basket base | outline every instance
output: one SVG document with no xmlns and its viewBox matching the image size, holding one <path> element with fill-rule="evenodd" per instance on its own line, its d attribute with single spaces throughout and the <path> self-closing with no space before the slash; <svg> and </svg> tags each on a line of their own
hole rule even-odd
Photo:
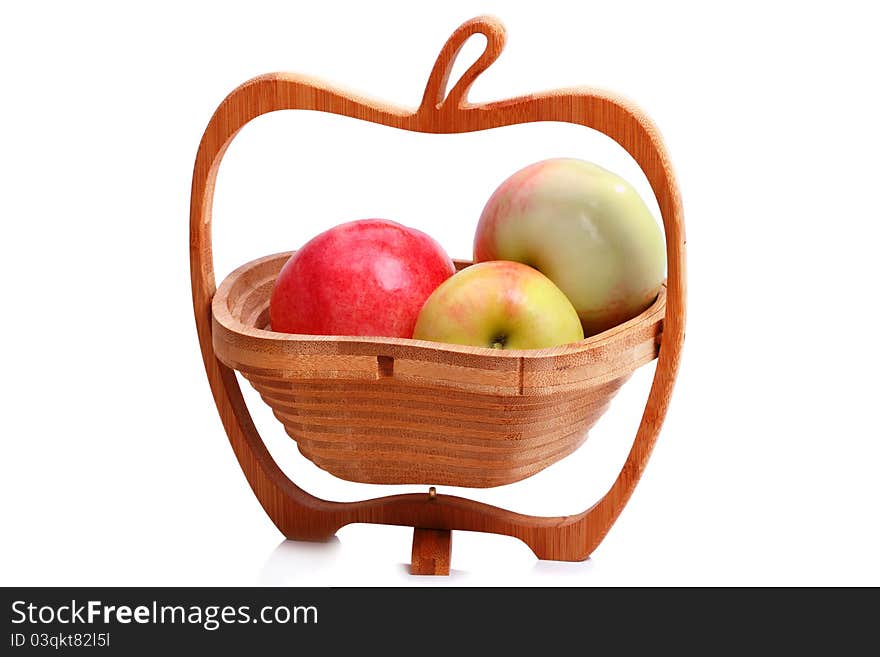
<svg viewBox="0 0 880 657">
<path fill-rule="evenodd" d="M 411 575 L 449 575 L 450 571 L 451 551 L 451 530 L 445 530 L 414 528 L 410 571 Z"/>
</svg>

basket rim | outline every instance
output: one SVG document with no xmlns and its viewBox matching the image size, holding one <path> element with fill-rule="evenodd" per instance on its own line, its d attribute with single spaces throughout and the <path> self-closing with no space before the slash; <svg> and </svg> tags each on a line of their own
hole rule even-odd
<svg viewBox="0 0 880 657">
<path fill-rule="evenodd" d="M 596 350 L 607 344 L 619 341 L 623 335 L 631 332 L 644 325 L 662 321 L 665 315 L 667 291 L 667 280 L 663 280 L 659 293 L 650 306 L 634 318 L 579 341 L 540 349 L 502 349 L 445 343 L 407 338 L 372 336 L 346 336 L 299 334 L 284 333 L 251 327 L 245 324 L 229 310 L 227 299 L 233 287 L 243 275 L 261 264 L 277 259 L 288 258 L 296 252 L 295 250 L 274 253 L 251 260 L 241 265 L 228 274 L 217 288 L 211 302 L 212 318 L 226 330 L 255 340 L 286 344 L 291 347 L 297 344 L 332 343 L 343 345 L 368 345 L 401 347 L 496 359 L 538 359 L 571 355 Z M 475 263 L 464 259 L 453 259 L 457 269 Z"/>
</svg>

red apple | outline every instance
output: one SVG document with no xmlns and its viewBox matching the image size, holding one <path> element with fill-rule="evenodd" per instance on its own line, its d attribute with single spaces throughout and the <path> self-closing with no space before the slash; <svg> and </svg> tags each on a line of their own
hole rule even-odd
<svg viewBox="0 0 880 657">
<path fill-rule="evenodd" d="M 364 219 L 341 224 L 314 237 L 290 257 L 277 276 L 270 300 L 270 323 L 273 331 L 300 334 L 399 337 L 411 338 L 416 320 L 425 301 L 437 287 L 455 272 L 454 264 L 441 246 L 427 234 L 391 221 L 380 219 Z"/>
</svg>

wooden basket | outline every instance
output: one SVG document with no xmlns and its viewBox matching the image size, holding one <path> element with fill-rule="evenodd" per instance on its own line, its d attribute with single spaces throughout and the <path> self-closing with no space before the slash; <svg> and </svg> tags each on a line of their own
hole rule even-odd
<svg viewBox="0 0 880 657">
<path fill-rule="evenodd" d="M 580 560 L 589 555 L 615 521 L 639 479 L 658 434 L 672 390 L 684 337 L 685 243 L 681 200 L 662 141 L 649 119 L 628 101 L 589 89 L 561 90 L 479 105 L 466 101 L 471 83 L 501 54 L 505 30 L 495 18 L 478 17 L 458 27 L 442 50 L 428 80 L 421 105 L 414 110 L 390 106 L 350 94 L 312 78 L 284 73 L 259 76 L 238 87 L 219 105 L 202 138 L 194 168 L 190 225 L 191 275 L 196 325 L 210 384 L 227 434 L 248 481 L 270 517 L 288 538 L 315 540 L 331 537 L 339 527 L 354 521 L 414 526 L 413 572 L 442 572 L 448 569 L 449 531 L 455 528 L 508 534 L 524 540 L 541 559 Z M 652 306 L 636 318 L 577 344 L 541 350 L 503 351 L 403 339 L 293 335 L 272 332 L 268 329 L 268 300 L 273 281 L 290 253 L 271 255 L 240 266 L 215 289 L 210 231 L 213 189 L 222 155 L 239 129 L 256 116 L 282 109 L 319 110 L 410 131 L 437 133 L 460 133 L 534 121 L 565 121 L 597 129 L 617 141 L 641 166 L 656 196 L 664 223 L 668 268 L 666 285 Z M 624 467 L 606 496 L 580 515 L 563 517 L 530 517 L 454 496 L 409 494 L 350 503 L 326 502 L 299 489 L 275 464 L 253 424 L 234 373 L 238 371 L 254 386 L 307 458 L 338 477 L 358 482 L 392 484 L 410 483 L 475 487 L 499 486 L 528 477 L 576 450 L 633 370 L 657 358 L 658 362 L 642 421 Z M 486 49 L 447 95 L 447 81 L 455 58 L 466 40 L 477 32 L 487 36 Z"/>
<path fill-rule="evenodd" d="M 665 303 L 665 289 L 650 308 L 633 320 L 577 344 L 541 350 L 496 350 L 394 338 L 353 338 L 281 334 L 268 329 L 268 303 L 274 281 L 290 252 L 254 260 L 235 271 L 224 280 L 213 299 L 213 348 L 221 363 L 242 373 L 268 403 L 304 456 L 338 477 L 357 482 L 387 484 L 439 484 L 469 487 L 489 487 L 515 482 L 536 473 L 576 449 L 634 369 L 656 358 Z"/>
</svg>

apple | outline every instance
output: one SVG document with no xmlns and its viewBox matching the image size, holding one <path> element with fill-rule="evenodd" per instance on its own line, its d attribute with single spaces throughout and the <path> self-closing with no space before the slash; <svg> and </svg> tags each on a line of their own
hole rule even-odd
<svg viewBox="0 0 880 657">
<path fill-rule="evenodd" d="M 420 231 L 385 219 L 363 219 L 340 224 L 314 237 L 290 257 L 277 276 L 270 299 L 270 323 L 272 331 L 300 334 L 397 337 L 410 338 L 420 310 L 431 293 L 455 272 L 454 264 L 442 247 L 433 238 Z"/>
<path fill-rule="evenodd" d="M 551 280 L 533 268 L 520 263 L 507 261 L 490 261 L 466 267 L 441 284 L 430 296 L 419 314 L 413 337 L 421 340 L 504 349 L 531 349 L 549 347 L 578 341 L 585 337 L 577 313 L 569 300 Z"/>
<path fill-rule="evenodd" d="M 553 281 L 571 301 L 581 320 L 586 335 L 596 334 L 638 315 L 656 299 L 665 276 L 666 256 L 663 235 L 657 222 L 635 189 L 621 177 L 593 163 L 571 158 L 554 158 L 534 163 L 514 173 L 496 189 L 484 207 L 475 232 L 474 261 L 513 260 L 533 266 Z"/>
</svg>

